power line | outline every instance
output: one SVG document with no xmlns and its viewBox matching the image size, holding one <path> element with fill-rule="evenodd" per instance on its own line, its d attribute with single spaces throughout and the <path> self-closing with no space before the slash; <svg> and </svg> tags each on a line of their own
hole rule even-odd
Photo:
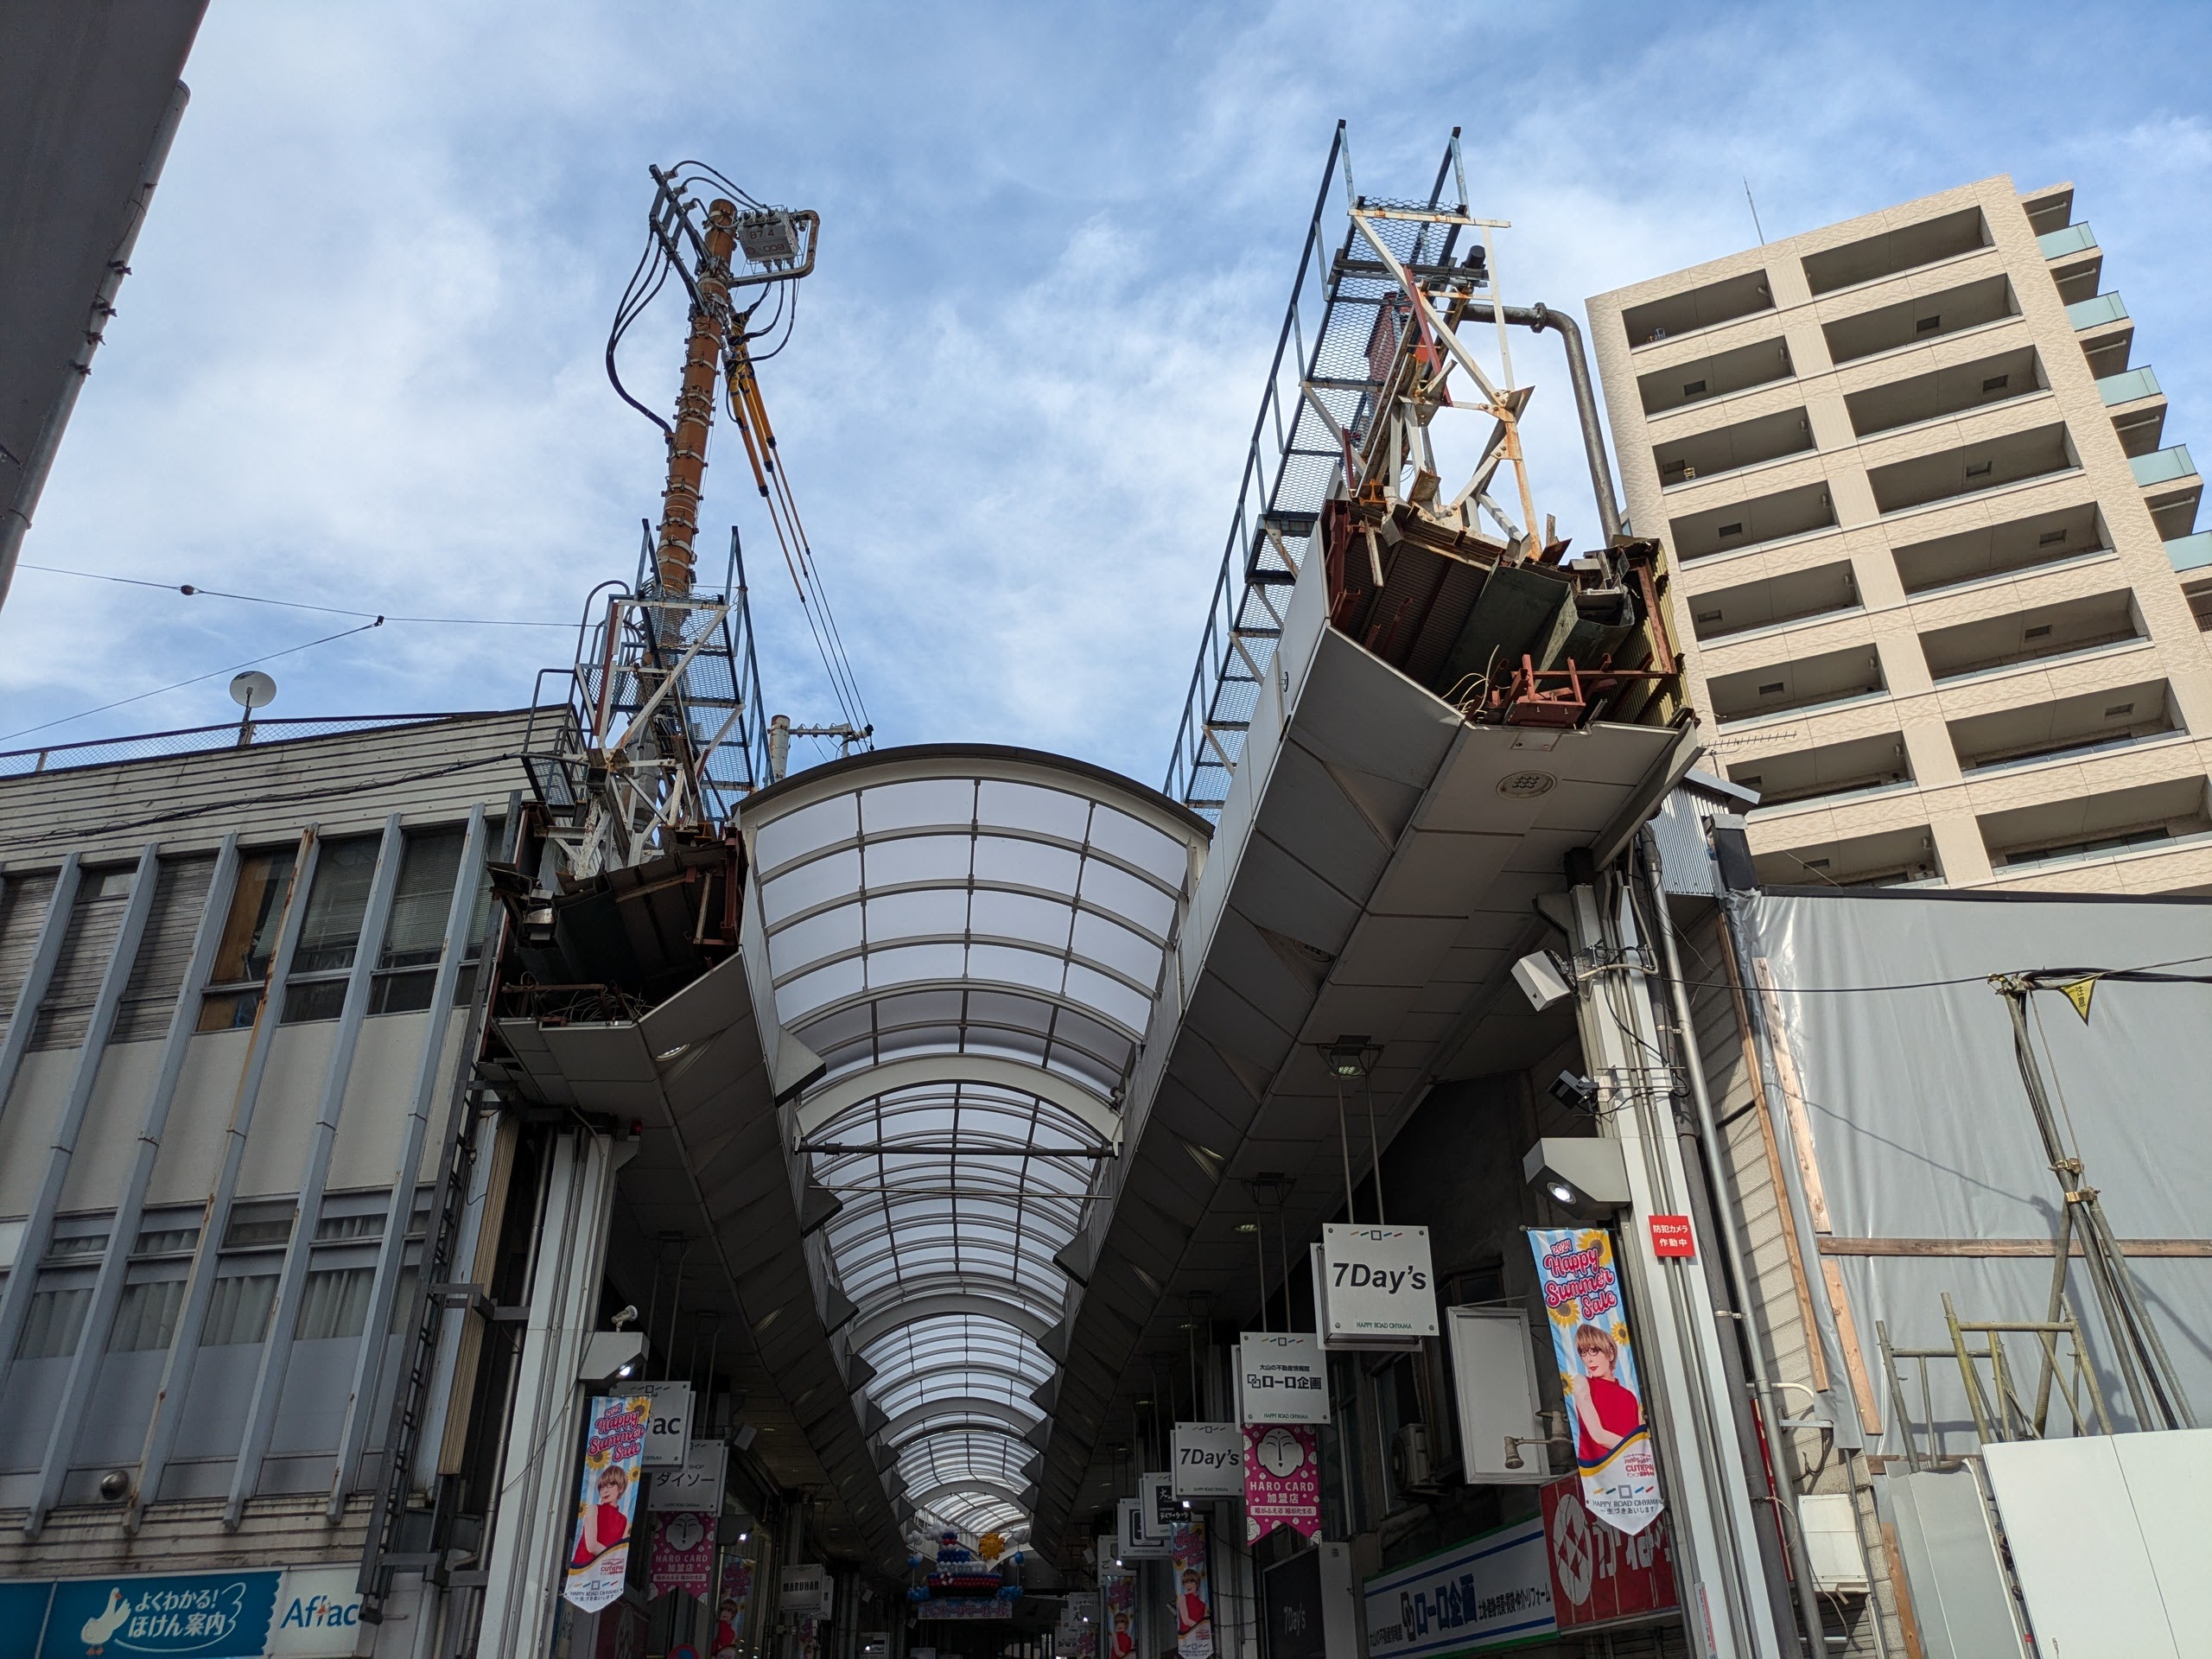
<svg viewBox="0 0 2212 1659">
<path fill-rule="evenodd" d="M 379 618 L 362 625 L 233 665 L 207 671 L 184 680 L 69 715 L 0 735 L 0 741 L 7 741 L 170 692 L 226 673 L 231 673 L 380 626 L 385 619 Z"/>
<path fill-rule="evenodd" d="M 574 622 L 484 618 L 397 615 L 213 589 L 189 583 L 175 584 L 107 574 L 23 563 L 19 569 L 180 593 L 188 597 L 206 596 L 347 617 L 371 619 L 371 626 L 389 622 L 486 626 L 572 629 Z"/>
</svg>

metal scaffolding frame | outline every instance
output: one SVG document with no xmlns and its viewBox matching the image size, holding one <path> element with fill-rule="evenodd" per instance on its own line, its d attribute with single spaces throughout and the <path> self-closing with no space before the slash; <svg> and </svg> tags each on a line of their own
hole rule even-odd
<svg viewBox="0 0 2212 1659">
<path fill-rule="evenodd" d="M 1375 216 L 1364 234 L 1352 218 L 1352 185 L 1344 124 L 1338 123 L 1239 481 L 1236 506 L 1163 791 L 1209 818 L 1217 816 L 1242 749 L 1262 679 L 1278 647 L 1288 594 L 1313 541 L 1323 506 L 1343 477 L 1346 438 L 1357 448 L 1370 429 L 1414 315 L 1399 280 L 1368 246 L 1368 237 L 1380 235 L 1396 260 L 1418 277 L 1450 266 L 1463 226 Z M 1401 203 L 1360 197 L 1363 208 L 1467 213 L 1455 128 L 1425 201 Z M 1454 205 L 1444 201 L 1447 182 L 1462 198 Z M 1330 207 L 1341 176 L 1344 205 Z"/>
</svg>

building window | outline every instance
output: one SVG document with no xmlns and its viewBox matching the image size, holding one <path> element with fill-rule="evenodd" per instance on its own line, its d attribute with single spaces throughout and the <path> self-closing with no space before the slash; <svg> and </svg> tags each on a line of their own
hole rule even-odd
<svg viewBox="0 0 2212 1659">
<path fill-rule="evenodd" d="M 229 913 L 201 1007 L 197 1028 L 203 1033 L 251 1027 L 257 1012 L 279 927 L 295 860 L 292 849 L 245 855 L 241 860 Z"/>
<path fill-rule="evenodd" d="M 75 1352 L 92 1297 L 92 1287 L 88 1285 L 76 1287 L 39 1290 L 33 1294 L 15 1358 L 23 1361 L 67 1357 Z"/>
<path fill-rule="evenodd" d="M 119 1302 L 107 1345 L 109 1352 L 124 1352 L 168 1349 L 173 1338 L 186 1285 L 181 1278 L 126 1285 Z"/>
<path fill-rule="evenodd" d="M 410 833 L 383 950 L 380 955 L 369 1011 L 372 1014 L 419 1012 L 429 1007 L 464 842 L 464 830 L 459 826 Z M 491 894 L 483 891 L 471 915 L 462 961 L 472 964 L 480 954 L 488 923 Z M 466 1005 L 473 988 L 474 968 L 464 965 L 455 987 L 455 1006 Z"/>
<path fill-rule="evenodd" d="M 296 1336 L 301 1341 L 358 1337 L 364 1330 L 374 1268 L 358 1267 L 311 1272 L 307 1278 Z"/>
<path fill-rule="evenodd" d="M 201 1340 L 203 1347 L 259 1343 L 264 1338 L 275 1296 L 278 1274 L 269 1273 L 219 1278 L 213 1290 Z"/>
<path fill-rule="evenodd" d="M 359 950 L 359 938 L 382 838 L 366 835 L 327 842 L 321 849 L 285 994 L 281 1023 L 294 1024 L 339 1017 L 344 1004 L 346 979 Z"/>
</svg>

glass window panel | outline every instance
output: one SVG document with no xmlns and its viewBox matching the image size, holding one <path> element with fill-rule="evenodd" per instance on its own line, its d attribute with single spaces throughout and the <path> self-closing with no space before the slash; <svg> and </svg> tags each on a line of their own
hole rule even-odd
<svg viewBox="0 0 2212 1659">
<path fill-rule="evenodd" d="M 1085 912 L 1079 915 L 1075 925 L 1074 941 L 1075 952 L 1149 986 L 1158 984 L 1163 953 L 1160 948 L 1128 929 L 1096 914 Z"/>
<path fill-rule="evenodd" d="M 1188 870 L 1189 856 L 1184 843 L 1112 808 L 1101 804 L 1094 810 L 1090 837 L 1092 845 L 1142 870 L 1180 892 Z"/>
<path fill-rule="evenodd" d="M 979 889 L 973 896 L 971 926 L 975 933 L 1033 942 L 1057 951 L 1066 950 L 1074 912 L 1066 904 L 1029 895 Z"/>
<path fill-rule="evenodd" d="M 463 830 L 454 828 L 407 833 L 402 863 L 379 966 L 386 969 L 435 963 L 440 955 L 463 841 Z"/>
<path fill-rule="evenodd" d="M 971 871 L 973 836 L 964 834 L 905 836 L 868 842 L 862 850 L 866 884 L 871 891 L 890 887 L 924 882 L 965 882 Z"/>
<path fill-rule="evenodd" d="M 866 925 L 871 949 L 898 939 L 925 936 L 959 936 L 967 931 L 968 894 L 960 887 L 940 887 L 870 898 L 866 904 Z"/>
<path fill-rule="evenodd" d="M 969 824 L 974 820 L 976 785 L 965 778 L 917 780 L 863 790 L 861 810 L 863 826 L 870 835 L 925 825 Z"/>
<path fill-rule="evenodd" d="M 1085 899 L 1132 922 L 1160 938 L 1166 938 L 1173 918 L 1175 899 L 1173 894 L 1112 864 L 1093 858 L 1084 861 L 1079 890 Z"/>
<path fill-rule="evenodd" d="M 978 879 L 1065 894 L 1073 893 L 1080 874 L 1081 857 L 1072 851 L 1036 842 L 997 836 L 978 836 L 976 851 L 976 874 Z"/>
<path fill-rule="evenodd" d="M 92 1287 L 88 1285 L 79 1287 L 35 1290 L 32 1295 L 15 1355 L 19 1361 L 67 1357 L 75 1352 L 91 1300 Z"/>
<path fill-rule="evenodd" d="M 870 952 L 868 957 L 868 982 L 871 988 L 922 979 L 948 979 L 959 977 L 964 966 L 965 948 L 957 943 L 903 946 Z"/>
<path fill-rule="evenodd" d="M 860 854 L 856 849 L 848 849 L 807 862 L 762 883 L 761 890 L 764 922 L 771 927 L 799 912 L 833 900 L 849 897 L 859 888 Z"/>
<path fill-rule="evenodd" d="M 969 1032 L 964 1048 L 967 1052 L 1025 1061 L 1043 1065 L 1049 1046 L 1042 1034 L 987 1027 Z"/>
<path fill-rule="evenodd" d="M 1080 963 L 1068 965 L 1066 993 L 1071 999 L 1126 1024 L 1134 1032 L 1142 1033 L 1148 1020 L 1152 999 Z"/>
<path fill-rule="evenodd" d="M 225 1345 L 262 1342 L 274 1302 L 278 1275 L 269 1274 L 219 1278 L 215 1284 L 201 1338 L 203 1345 Z"/>
<path fill-rule="evenodd" d="M 1043 1033 L 1051 1030 L 1056 1007 L 1052 1003 L 1014 993 L 980 988 L 969 993 L 969 1003 L 970 1021 Z"/>
<path fill-rule="evenodd" d="M 317 858 L 312 887 L 292 967 L 299 973 L 345 969 L 352 966 L 381 842 L 380 836 L 365 836 L 325 841 Z"/>
<path fill-rule="evenodd" d="M 805 975 L 776 990 L 778 1017 L 787 1026 L 825 1004 L 854 995 L 865 988 L 866 980 L 862 959 L 855 957 Z"/>
<path fill-rule="evenodd" d="M 791 924 L 770 937 L 770 956 L 778 974 L 786 974 L 830 956 L 858 947 L 861 944 L 861 905 L 854 902 Z"/>
<path fill-rule="evenodd" d="M 373 1272 L 370 1267 L 309 1272 L 306 1279 L 296 1332 L 298 1341 L 359 1337 L 364 1329 Z"/>
<path fill-rule="evenodd" d="M 126 1285 L 118 1305 L 107 1345 L 110 1352 L 141 1351 L 168 1349 L 172 1340 L 186 1286 L 182 1278 Z"/>
<path fill-rule="evenodd" d="M 1079 842 L 1084 839 L 1090 810 L 1088 800 L 1065 791 L 997 780 L 986 780 L 981 784 L 978 817 L 983 823 L 1038 831 L 1065 840 Z"/>
<path fill-rule="evenodd" d="M 969 972 L 975 978 L 1013 982 L 1057 994 L 1064 988 L 1065 963 L 1061 957 L 1032 950 L 996 944 L 977 944 L 969 949 Z"/>
<path fill-rule="evenodd" d="M 754 836 L 754 850 L 760 868 L 771 872 L 811 850 L 854 838 L 857 832 L 856 797 L 848 794 L 834 797 L 779 817 L 761 827 Z"/>
</svg>

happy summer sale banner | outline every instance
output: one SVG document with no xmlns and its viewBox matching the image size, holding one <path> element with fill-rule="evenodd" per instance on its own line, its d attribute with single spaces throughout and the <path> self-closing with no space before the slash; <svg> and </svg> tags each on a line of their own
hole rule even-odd
<svg viewBox="0 0 2212 1659">
<path fill-rule="evenodd" d="M 1587 1510 L 1620 1531 L 1633 1535 L 1649 1525 L 1664 1507 L 1609 1233 L 1602 1229 L 1529 1229 L 1529 1235 L 1547 1310 Z"/>
</svg>

